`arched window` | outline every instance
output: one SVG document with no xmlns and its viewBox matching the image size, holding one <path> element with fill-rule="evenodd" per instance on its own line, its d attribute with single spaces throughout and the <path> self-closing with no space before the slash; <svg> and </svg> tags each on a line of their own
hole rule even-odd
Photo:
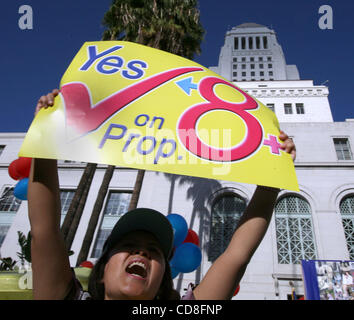
<svg viewBox="0 0 354 320">
<path fill-rule="evenodd" d="M 276 234 L 277 240 L 278 262 L 280 264 L 296 264 L 300 263 L 302 259 L 316 259 L 316 252 L 312 227 L 311 210 L 309 203 L 302 198 L 296 195 L 289 195 L 281 198 L 277 203 L 275 209 Z"/>
<path fill-rule="evenodd" d="M 209 252 L 208 256 L 209 260 L 213 262 L 224 252 L 230 241 L 239 221 L 241 216 L 246 208 L 246 201 L 238 195 L 228 193 L 223 195 L 217 199 L 214 203 L 212 207 L 211 218 L 211 225 L 209 247 Z"/>
<path fill-rule="evenodd" d="M 354 194 L 350 194 L 343 198 L 340 203 L 340 210 L 342 217 L 342 222 L 344 230 L 346 240 L 349 253 L 349 258 L 350 260 L 354 260 Z"/>
</svg>

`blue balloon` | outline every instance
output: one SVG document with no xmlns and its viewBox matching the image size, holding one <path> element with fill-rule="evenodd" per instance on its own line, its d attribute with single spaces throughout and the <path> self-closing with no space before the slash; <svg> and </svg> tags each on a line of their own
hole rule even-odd
<svg viewBox="0 0 354 320">
<path fill-rule="evenodd" d="M 173 279 L 178 276 L 178 275 L 180 272 L 179 270 L 171 266 L 170 265 L 171 270 L 171 274 L 172 278 Z"/>
<path fill-rule="evenodd" d="M 186 273 L 191 272 L 197 269 L 200 265 L 202 256 L 201 251 L 199 247 L 192 243 L 183 243 L 175 249 L 174 255 L 170 263 L 173 268 L 175 268 L 181 272 Z"/>
<path fill-rule="evenodd" d="M 19 199 L 22 200 L 27 200 L 28 179 L 29 178 L 23 178 L 25 179 L 21 179 L 16 185 L 14 189 L 14 196 Z"/>
<path fill-rule="evenodd" d="M 186 221 L 181 215 L 175 214 L 171 214 L 167 215 L 167 217 L 173 228 L 174 232 L 174 241 L 173 246 L 176 247 L 182 243 L 185 239 L 187 235 L 188 231 L 188 226 Z"/>
</svg>

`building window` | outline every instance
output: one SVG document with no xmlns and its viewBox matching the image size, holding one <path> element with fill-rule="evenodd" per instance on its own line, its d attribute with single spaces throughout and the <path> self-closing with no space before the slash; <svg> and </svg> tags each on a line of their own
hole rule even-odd
<svg viewBox="0 0 354 320">
<path fill-rule="evenodd" d="M 253 49 L 253 38 L 251 37 L 249 37 L 249 49 Z"/>
<path fill-rule="evenodd" d="M 233 64 L 233 69 L 237 69 L 237 64 Z"/>
<path fill-rule="evenodd" d="M 13 190 L 15 189 L 7 187 L 2 194 L 0 200 L 0 246 L 1 246 L 7 234 L 7 233 L 11 226 L 13 220 L 20 206 L 22 200 L 18 200 L 13 194 Z"/>
<path fill-rule="evenodd" d="M 73 198 L 75 194 L 75 191 L 73 190 L 60 190 L 61 209 L 61 220 L 60 224 L 62 224 L 66 215 L 68 211 Z"/>
<path fill-rule="evenodd" d="M 272 61 L 272 57 L 267 57 L 267 61 Z"/>
<path fill-rule="evenodd" d="M 251 76 L 255 76 L 255 72 L 253 70 L 251 73 Z"/>
<path fill-rule="evenodd" d="M 262 71 L 260 71 L 260 76 L 264 76 L 264 72 Z"/>
<path fill-rule="evenodd" d="M 4 149 L 5 149 L 5 145 L 0 145 L 0 157 L 1 155 L 2 154 Z"/>
<path fill-rule="evenodd" d="M 268 48 L 268 41 L 266 36 L 264 36 L 263 39 L 263 48 L 266 49 Z"/>
<path fill-rule="evenodd" d="M 9 212 L 16 213 L 18 210 L 21 203 L 21 200 L 17 199 L 13 194 L 13 188 L 6 187 L 0 199 L 0 212 Z"/>
<path fill-rule="evenodd" d="M 333 139 L 338 161 L 339 160 L 352 160 L 353 158 L 352 153 L 350 147 L 348 138 L 335 138 Z"/>
<path fill-rule="evenodd" d="M 252 62 L 256 61 L 255 60 L 254 57 L 251 57 L 250 60 Z"/>
<path fill-rule="evenodd" d="M 268 68 L 272 68 L 272 64 L 268 64 Z"/>
<path fill-rule="evenodd" d="M 75 191 L 71 190 L 62 190 L 60 192 L 61 208 L 61 212 L 65 215 L 69 209 L 70 205 L 75 193 Z"/>
<path fill-rule="evenodd" d="M 264 68 L 264 65 L 263 64 L 259 64 L 259 68 L 262 69 Z"/>
<path fill-rule="evenodd" d="M 246 62 L 246 58 L 244 57 L 242 57 L 242 62 Z"/>
<path fill-rule="evenodd" d="M 340 203 L 340 211 L 342 218 L 342 222 L 348 250 L 349 254 L 349 258 L 350 260 L 354 260 L 354 194 L 351 194 L 342 199 Z"/>
<path fill-rule="evenodd" d="M 297 114 L 303 114 L 305 113 L 304 108 L 304 104 L 302 103 L 296 103 L 296 110 Z"/>
<path fill-rule="evenodd" d="M 284 105 L 284 113 L 287 114 L 291 114 L 293 113 L 292 109 L 292 105 L 287 103 L 285 104 Z"/>
<path fill-rule="evenodd" d="M 242 49 L 245 49 L 246 47 L 246 38 L 244 37 L 241 38 L 241 43 Z"/>
<path fill-rule="evenodd" d="M 233 76 L 237 76 L 237 72 L 233 72 Z"/>
<path fill-rule="evenodd" d="M 109 235 L 115 224 L 123 214 L 127 212 L 129 205 L 131 197 L 131 193 L 125 192 L 117 192 L 111 191 L 109 193 L 105 208 L 103 214 L 103 218 L 98 232 L 96 238 L 94 248 L 91 255 L 92 258 L 98 258 L 101 254 L 104 243 Z"/>
<path fill-rule="evenodd" d="M 246 72 L 242 72 L 242 76 L 246 76 Z"/>
<path fill-rule="evenodd" d="M 225 194 L 216 200 L 212 207 L 211 218 L 211 225 L 209 247 L 208 260 L 213 262 L 224 252 L 228 245 L 240 219 L 246 207 L 246 203 L 244 199 L 237 195 L 233 194 Z"/>
<path fill-rule="evenodd" d="M 242 64 L 242 69 L 246 69 L 246 65 L 244 64 Z"/>
<path fill-rule="evenodd" d="M 269 76 L 273 76 L 273 71 L 269 71 Z"/>
<path fill-rule="evenodd" d="M 233 60 L 233 62 L 237 62 L 237 58 L 234 57 Z"/>
<path fill-rule="evenodd" d="M 259 57 L 259 61 L 263 61 L 263 57 Z"/>
<path fill-rule="evenodd" d="M 271 111 L 275 112 L 275 105 L 273 104 L 266 104 L 266 105 Z"/>
<path fill-rule="evenodd" d="M 255 64 L 252 64 L 250 65 L 251 69 L 255 69 Z"/>
<path fill-rule="evenodd" d="M 239 39 L 240 38 L 236 37 L 234 39 L 234 49 L 237 50 L 239 49 Z"/>
<path fill-rule="evenodd" d="M 309 203 L 302 198 L 296 195 L 290 195 L 282 198 L 277 202 L 275 209 L 276 236 L 277 240 L 278 264 L 299 264 L 302 259 L 316 259 L 316 253 L 312 226 L 311 211 Z"/>
<path fill-rule="evenodd" d="M 256 37 L 256 49 L 260 49 L 260 37 Z"/>
</svg>

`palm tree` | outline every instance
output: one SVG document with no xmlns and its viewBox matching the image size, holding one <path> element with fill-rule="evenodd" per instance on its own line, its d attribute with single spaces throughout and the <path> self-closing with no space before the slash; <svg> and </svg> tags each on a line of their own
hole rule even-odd
<svg viewBox="0 0 354 320">
<path fill-rule="evenodd" d="M 78 186 L 69 207 L 68 211 L 65 216 L 63 223 L 61 227 L 61 231 L 64 237 L 65 242 L 68 249 L 69 250 L 72 244 L 74 236 L 78 227 L 87 197 L 95 171 L 97 164 L 92 163 L 88 163 L 83 173 Z"/>
<path fill-rule="evenodd" d="M 80 222 L 84 207 L 85 206 L 90 187 L 92 183 L 93 178 L 97 165 L 98 164 L 94 164 L 90 163 L 87 166 L 89 175 L 86 179 L 82 179 L 85 181 L 85 185 L 76 209 L 76 211 L 71 223 L 70 228 L 68 231 L 66 239 L 65 238 L 66 244 L 68 249 L 70 249 Z"/>
<path fill-rule="evenodd" d="M 104 24 L 107 28 L 103 35 L 103 40 L 118 40 L 135 42 L 188 58 L 192 59 L 195 53 L 200 54 L 200 45 L 204 31 L 199 20 L 199 11 L 197 7 L 197 0 L 114 0 L 110 8 L 104 17 Z"/>
<path fill-rule="evenodd" d="M 112 5 L 106 13 L 103 20 L 103 24 L 107 27 L 103 34 L 102 40 L 117 40 L 134 42 L 156 48 L 191 59 L 195 53 L 200 53 L 200 44 L 202 40 L 204 32 L 199 19 L 199 11 L 197 7 L 197 0 L 113 0 Z M 114 169 L 114 166 L 108 166 L 106 174 L 101 186 L 82 246 L 78 259 L 78 265 L 87 258 L 87 257 L 98 220 Z M 138 170 L 137 176 L 129 207 L 129 210 L 136 208 L 142 186 L 145 170 Z"/>
<path fill-rule="evenodd" d="M 90 247 L 99 218 L 103 205 L 109 186 L 112 177 L 114 172 L 115 166 L 109 165 L 106 170 L 94 206 L 88 225 L 87 231 L 86 231 L 82 246 L 77 259 L 77 266 L 87 259 Z"/>
<path fill-rule="evenodd" d="M 114 0 L 110 8 L 104 17 L 104 24 L 108 27 L 103 36 L 103 40 L 118 40 L 135 42 L 162 50 L 191 59 L 195 53 L 200 53 L 200 45 L 204 31 L 200 23 L 199 16 L 199 11 L 197 7 L 198 2 L 195 0 Z M 139 197 L 145 171 L 139 169 L 129 208 L 131 210 L 137 207 Z"/>
</svg>

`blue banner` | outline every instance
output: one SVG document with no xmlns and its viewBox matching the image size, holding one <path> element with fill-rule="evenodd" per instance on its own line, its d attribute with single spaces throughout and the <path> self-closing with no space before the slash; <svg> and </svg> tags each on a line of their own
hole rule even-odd
<svg viewBox="0 0 354 320">
<path fill-rule="evenodd" d="M 304 282 L 306 300 L 320 300 L 319 288 L 318 285 L 315 261 L 309 260 L 302 260 L 302 266 Z"/>
</svg>

